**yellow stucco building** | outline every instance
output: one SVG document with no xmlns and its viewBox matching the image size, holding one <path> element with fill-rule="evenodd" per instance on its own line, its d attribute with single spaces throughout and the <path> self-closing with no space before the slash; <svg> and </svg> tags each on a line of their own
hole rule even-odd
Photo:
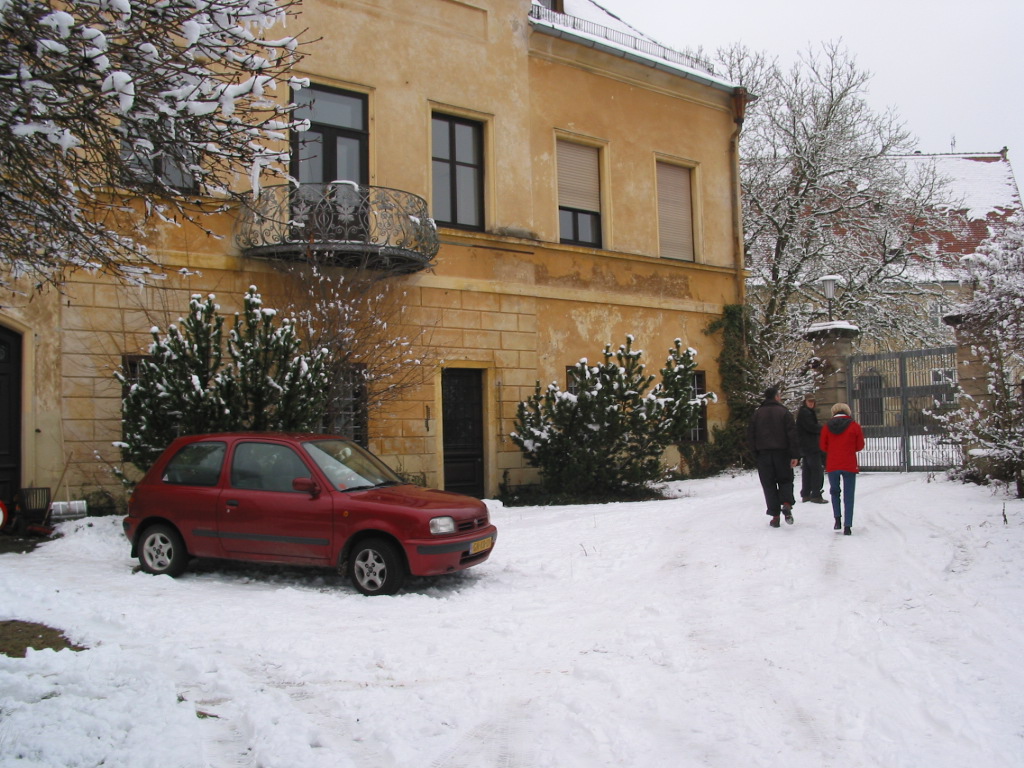
<svg viewBox="0 0 1024 768">
<path fill-rule="evenodd" d="M 81 498 L 98 488 L 114 486 L 105 463 L 116 460 L 122 390 L 112 373 L 128 356 L 144 353 L 152 325 L 164 327 L 186 311 L 189 295 L 214 293 L 225 311 L 237 310 L 246 287 L 256 284 L 271 307 L 292 278 L 281 266 L 319 248 L 340 264 L 355 258 L 401 283 L 409 327 L 430 327 L 426 380 L 382 411 L 369 414 L 369 446 L 391 463 L 435 486 L 493 496 L 504 476 L 517 485 L 534 477 L 509 437 L 517 403 L 532 393 L 535 381 L 565 383 L 565 367 L 634 335 L 652 369 L 660 366 L 675 337 L 696 349 L 708 390 L 719 390 L 717 341 L 702 332 L 727 304 L 743 302 L 743 272 L 736 141 L 746 95 L 696 62 L 668 51 L 588 4 L 582 19 L 527 0 L 306 0 L 300 19 L 317 37 L 302 65 L 311 87 L 295 94 L 312 129 L 293 142 L 293 172 L 302 184 L 288 195 L 264 189 L 266 206 L 333 203 L 348 195 L 359 210 L 340 239 L 330 235 L 338 214 L 300 232 L 261 229 L 241 215 L 220 215 L 208 223 L 221 239 L 184 227 L 153 230 L 150 244 L 161 276 L 140 289 L 82 272 L 72 276 L 63 293 L 10 294 L 0 306 L 0 370 L 8 434 L 0 458 L 3 498 L 24 486 L 50 486 L 56 498 Z M 437 225 L 436 238 L 414 205 L 420 197 Z M 724 420 L 723 402 L 709 407 L 710 424 Z"/>
</svg>

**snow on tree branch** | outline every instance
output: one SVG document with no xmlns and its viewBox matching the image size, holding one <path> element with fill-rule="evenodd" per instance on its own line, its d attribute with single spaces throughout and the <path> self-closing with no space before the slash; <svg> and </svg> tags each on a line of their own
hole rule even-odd
<svg viewBox="0 0 1024 768">
<path fill-rule="evenodd" d="M 751 275 L 748 296 L 757 330 L 756 347 L 762 354 L 763 373 L 757 388 L 789 378 L 799 364 L 785 353 L 799 347 L 802 330 L 825 303 L 815 281 L 825 274 L 842 275 L 845 289 L 835 300 L 835 314 L 876 339 L 932 341 L 939 330 L 919 308 L 927 303 L 912 298 L 930 291 L 928 277 L 942 258 L 936 235 L 950 226 L 940 209 L 946 201 L 944 182 L 931 168 L 907 164 L 896 157 L 913 150 L 912 138 L 892 111 L 877 113 L 866 102 L 870 78 L 839 45 L 827 44 L 809 50 L 789 70 L 763 55 L 737 47 L 719 53 L 725 75 L 758 96 L 748 112 L 741 136 L 741 168 L 746 254 Z"/>
<path fill-rule="evenodd" d="M 1018 215 L 1004 231 L 985 242 L 973 256 L 964 259 L 964 282 L 972 288 L 972 298 L 957 310 L 959 343 L 968 345 L 972 354 L 984 371 L 984 392 L 979 394 L 980 403 L 961 393 L 961 408 L 940 417 L 952 436 L 964 445 L 969 457 L 968 466 L 976 468 L 982 476 L 1013 482 L 1017 497 L 1024 498 L 1024 217 Z"/>
<path fill-rule="evenodd" d="M 200 214 L 215 210 L 208 198 L 227 200 L 245 183 L 258 184 L 261 174 L 284 175 L 287 171 L 287 131 L 292 124 L 288 90 L 290 72 L 301 56 L 298 38 L 288 32 L 295 23 L 297 0 L 208 0 L 192 3 L 157 3 L 134 0 L 77 0 L 67 3 L 39 0 L 6 0 L 0 7 L 0 200 L 6 219 L 0 238 L 0 259 L 14 277 L 27 274 L 40 283 L 59 284 L 67 270 L 88 267 L 130 276 L 124 265 L 146 264 L 147 257 L 139 238 L 151 217 L 202 223 Z M 207 198 L 203 207 L 194 204 L 197 197 Z"/>
</svg>

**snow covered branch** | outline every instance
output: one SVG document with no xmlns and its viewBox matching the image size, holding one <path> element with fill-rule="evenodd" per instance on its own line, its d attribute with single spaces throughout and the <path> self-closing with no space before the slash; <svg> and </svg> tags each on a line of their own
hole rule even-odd
<svg viewBox="0 0 1024 768">
<path fill-rule="evenodd" d="M 27 274 L 40 283 L 58 285 L 66 271 L 86 267 L 126 274 L 125 266 L 147 263 L 146 252 L 140 241 L 146 222 L 153 217 L 202 223 L 199 217 L 263 174 L 284 175 L 287 171 L 287 131 L 292 122 L 287 88 L 291 71 L 301 56 L 297 37 L 286 33 L 298 0 L 207 0 L 191 3 L 154 3 L 137 0 L 76 0 L 67 4 L 41 0 L 6 0 L 0 7 L 0 203 L 7 217 L 0 234 L 0 260 L 14 277 Z"/>
<path fill-rule="evenodd" d="M 907 164 L 896 157 L 912 151 L 911 137 L 893 112 L 875 113 L 865 99 L 870 78 L 838 44 L 826 44 L 806 52 L 799 63 L 787 70 L 767 57 L 737 46 L 720 54 L 726 75 L 760 97 L 749 110 L 741 138 L 741 178 L 744 202 L 745 243 L 751 276 L 748 295 L 758 332 L 755 342 L 764 359 L 765 379 L 759 386 L 784 380 L 794 370 L 791 359 L 775 366 L 776 358 L 800 346 L 801 332 L 825 303 L 815 281 L 823 275 L 841 274 L 846 289 L 835 299 L 835 315 L 860 327 L 866 336 L 878 339 L 929 341 L 942 329 L 929 319 L 918 296 L 928 292 L 934 268 L 942 262 L 937 235 L 950 225 L 941 212 L 945 189 L 935 170 Z"/>
</svg>

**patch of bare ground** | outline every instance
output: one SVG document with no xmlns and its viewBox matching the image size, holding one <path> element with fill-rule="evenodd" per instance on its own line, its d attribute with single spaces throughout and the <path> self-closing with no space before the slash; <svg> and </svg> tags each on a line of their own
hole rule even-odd
<svg viewBox="0 0 1024 768">
<path fill-rule="evenodd" d="M 39 650 L 48 649 L 56 650 L 69 649 L 76 651 L 84 650 L 84 648 L 71 643 L 60 630 L 39 623 L 17 620 L 0 621 L 0 654 L 18 658 L 24 658 L 28 648 Z"/>
</svg>

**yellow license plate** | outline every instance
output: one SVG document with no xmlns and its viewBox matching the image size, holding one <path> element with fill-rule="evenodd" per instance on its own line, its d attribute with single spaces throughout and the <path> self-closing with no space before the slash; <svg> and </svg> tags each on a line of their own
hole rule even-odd
<svg viewBox="0 0 1024 768">
<path fill-rule="evenodd" d="M 488 537 L 486 538 L 472 543 L 470 549 L 470 554 L 473 555 L 484 551 L 492 547 L 493 543 L 493 537 Z"/>
</svg>

